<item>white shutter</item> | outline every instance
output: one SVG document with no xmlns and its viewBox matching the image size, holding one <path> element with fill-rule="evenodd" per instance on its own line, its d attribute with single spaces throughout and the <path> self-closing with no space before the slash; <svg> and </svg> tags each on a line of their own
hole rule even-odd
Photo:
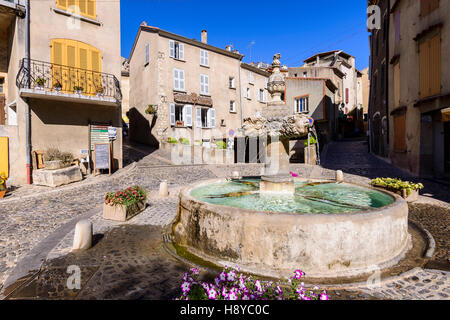
<svg viewBox="0 0 450 320">
<path fill-rule="evenodd" d="M 170 125 L 173 126 L 175 125 L 175 104 L 171 103 L 170 106 Z"/>
<path fill-rule="evenodd" d="M 173 58 L 175 57 L 175 44 L 173 40 L 169 40 L 170 50 L 170 52 L 169 56 Z"/>
<path fill-rule="evenodd" d="M 208 66 L 209 66 L 209 53 L 208 51 L 204 51 L 204 57 L 205 65 Z"/>
<path fill-rule="evenodd" d="M 210 92 L 209 89 L 209 76 L 205 75 L 204 78 L 204 84 L 205 90 L 205 94 L 208 94 L 208 96 Z"/>
<path fill-rule="evenodd" d="M 210 128 L 215 128 L 215 109 L 211 109 L 209 110 L 210 112 Z"/>
<path fill-rule="evenodd" d="M 200 92 L 202 95 L 205 91 L 205 79 L 203 74 L 201 74 L 200 77 Z"/>
<path fill-rule="evenodd" d="M 200 50 L 200 65 L 205 65 L 205 52 L 204 50 Z"/>
<path fill-rule="evenodd" d="M 246 88 L 242 88 L 243 97 L 246 98 L 247 98 L 247 92 Z"/>
<path fill-rule="evenodd" d="M 179 47 L 179 58 L 180 60 L 184 60 L 184 44 L 181 44 L 180 42 Z"/>
<path fill-rule="evenodd" d="M 179 77 L 180 79 L 179 71 L 178 69 L 174 69 L 174 90 L 180 90 L 180 82 Z"/>
<path fill-rule="evenodd" d="M 196 127 L 198 128 L 202 128 L 201 110 L 201 108 L 196 108 L 196 120 L 197 124 Z"/>
<path fill-rule="evenodd" d="M 268 100 L 268 91 L 266 90 L 264 90 L 264 102 L 266 102 L 267 104 Z"/>
<path fill-rule="evenodd" d="M 184 70 L 179 70 L 180 82 L 180 90 L 185 91 L 185 79 Z"/>
<path fill-rule="evenodd" d="M 184 123 L 186 127 L 192 127 L 192 105 L 185 105 L 183 109 L 183 118 L 185 123 Z"/>
</svg>

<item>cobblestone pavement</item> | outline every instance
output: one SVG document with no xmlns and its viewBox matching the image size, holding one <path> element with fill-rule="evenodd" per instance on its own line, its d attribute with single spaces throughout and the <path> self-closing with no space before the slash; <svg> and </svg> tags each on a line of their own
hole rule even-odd
<svg viewBox="0 0 450 320">
<path fill-rule="evenodd" d="M 149 154 L 138 147 L 135 151 L 132 147 L 127 149 L 138 161 L 136 165 L 107 178 L 99 178 L 98 181 L 85 182 L 52 192 L 42 192 L 42 194 L 24 194 L 6 201 L 0 201 L 0 287 L 20 260 L 57 229 L 75 218 L 82 217 L 91 211 L 95 234 L 105 235 L 105 239 L 113 239 L 109 233 L 121 226 L 132 228 L 154 226 L 162 227 L 170 223 L 176 215 L 178 191 L 185 186 L 199 180 L 230 176 L 233 171 L 238 170 L 244 175 L 257 175 L 261 173 L 262 165 L 248 165 L 218 166 L 214 165 L 196 166 L 168 166 L 167 155 L 163 153 Z M 448 271 L 419 270 L 412 276 L 411 284 L 401 279 L 385 284 L 380 288 L 369 289 L 362 286 L 352 291 L 339 290 L 331 292 L 335 299 L 371 299 L 375 298 L 398 299 L 414 299 L 433 298 L 448 299 L 450 284 L 448 269 L 449 248 L 448 243 L 449 212 L 441 208 L 436 208 L 432 201 L 423 200 L 422 196 L 421 205 L 425 206 L 412 211 L 412 218 L 430 231 L 437 240 L 435 258 L 439 263 L 439 268 Z M 296 164 L 292 164 L 292 170 L 306 177 L 334 177 L 334 169 L 343 169 L 347 181 L 359 183 L 368 183 L 370 174 L 379 175 L 399 176 L 399 171 L 382 161 L 363 152 L 364 143 L 352 142 L 358 152 L 354 151 L 355 157 L 341 150 L 354 150 L 349 143 L 343 142 L 339 144 L 331 144 L 325 159 L 325 168 Z M 101 216 L 102 199 L 105 193 L 118 190 L 136 184 L 140 185 L 149 190 L 149 206 L 144 212 L 125 224 L 104 221 Z M 143 274 L 149 270 L 136 267 L 141 263 L 155 263 L 154 267 L 159 266 L 158 257 L 168 264 L 172 263 L 165 272 L 172 275 L 165 280 L 172 285 L 183 267 L 162 252 L 157 245 L 151 253 L 153 261 L 141 256 L 134 259 L 132 250 L 121 253 L 111 252 L 121 259 L 128 257 L 130 263 L 140 270 L 137 274 Z M 73 236 L 73 231 L 64 235 L 48 249 L 48 259 L 49 267 L 60 267 L 68 259 L 77 259 L 77 255 L 68 254 Z M 97 298 L 118 297 L 126 292 L 131 299 L 139 296 L 143 291 L 124 288 L 125 282 L 118 281 L 111 289 L 110 294 L 100 292 L 91 281 L 93 295 L 86 294 L 78 296 L 85 298 Z M 157 190 L 161 180 L 167 180 L 172 195 L 166 199 L 158 199 Z M 124 265 L 117 261 L 114 268 L 115 272 L 110 272 L 112 279 L 120 279 L 124 272 L 129 273 Z M 115 250 L 103 239 L 96 250 L 109 252 Z M 142 296 L 147 298 L 166 297 L 164 293 L 149 293 Z M 149 236 L 154 241 L 161 230 L 155 227 Z M 86 269 L 91 275 L 95 274 L 102 264 L 96 263 L 94 269 Z M 155 281 L 163 288 L 166 281 L 158 275 Z M 426 181 L 427 192 L 440 191 L 436 186 L 429 187 Z M 144 285 L 135 279 L 129 282 L 138 287 Z M 443 200 L 445 191 L 434 195 Z M 93 258 L 86 252 L 83 259 Z M 358 164 L 365 160 L 368 164 Z M 109 258 L 105 258 L 102 263 L 106 263 Z"/>
</svg>

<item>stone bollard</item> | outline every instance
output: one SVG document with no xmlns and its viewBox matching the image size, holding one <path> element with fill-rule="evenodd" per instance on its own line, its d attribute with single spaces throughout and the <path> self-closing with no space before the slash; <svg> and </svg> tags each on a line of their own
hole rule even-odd
<svg viewBox="0 0 450 320">
<path fill-rule="evenodd" d="M 339 182 L 343 182 L 344 180 L 344 176 L 342 171 L 341 170 L 337 170 L 336 173 L 336 181 Z"/>
<path fill-rule="evenodd" d="M 91 248 L 92 246 L 92 238 L 93 228 L 92 223 L 88 220 L 82 220 L 77 223 L 75 228 L 75 232 L 72 251 L 81 250 L 87 250 Z"/>
<path fill-rule="evenodd" d="M 240 177 L 240 173 L 237 171 L 233 171 L 232 174 L 232 178 L 235 179 L 239 179 Z"/>
<path fill-rule="evenodd" d="M 166 180 L 163 180 L 160 185 L 160 188 L 159 193 L 160 197 L 168 197 L 169 194 L 168 189 L 168 185 Z"/>
</svg>

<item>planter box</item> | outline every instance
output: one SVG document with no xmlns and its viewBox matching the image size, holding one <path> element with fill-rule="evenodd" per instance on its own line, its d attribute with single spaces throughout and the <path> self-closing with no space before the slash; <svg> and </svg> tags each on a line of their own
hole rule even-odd
<svg viewBox="0 0 450 320">
<path fill-rule="evenodd" d="M 62 160 L 55 160 L 53 161 L 44 161 L 45 169 L 46 170 L 55 170 L 62 169 L 68 166 L 64 164 Z"/>
<path fill-rule="evenodd" d="M 80 181 L 82 180 L 82 176 L 80 168 L 77 166 L 71 166 L 71 167 L 55 170 L 48 170 L 42 169 L 33 171 L 33 183 L 37 185 L 47 186 L 52 187 L 56 187 Z"/>
<path fill-rule="evenodd" d="M 135 204 L 128 206 L 121 205 L 111 206 L 107 204 L 104 204 L 103 211 L 103 218 L 109 220 L 121 222 L 125 222 L 145 210 L 146 205 L 146 201 L 144 200 L 135 203 Z"/>
<path fill-rule="evenodd" d="M 406 197 L 404 196 L 402 191 L 397 191 L 396 193 L 403 197 L 407 202 L 414 202 L 418 200 L 419 192 L 418 190 L 413 190 L 410 195 Z"/>
</svg>

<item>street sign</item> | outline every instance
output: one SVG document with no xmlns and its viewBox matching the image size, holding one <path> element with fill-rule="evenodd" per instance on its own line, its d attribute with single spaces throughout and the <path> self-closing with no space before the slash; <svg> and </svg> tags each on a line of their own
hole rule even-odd
<svg viewBox="0 0 450 320">
<path fill-rule="evenodd" d="M 232 137 L 236 134 L 235 133 L 233 129 L 230 129 L 229 132 L 229 136 Z"/>
<path fill-rule="evenodd" d="M 108 135 L 110 140 L 116 140 L 117 138 L 117 128 L 113 127 L 109 126 L 111 127 L 108 127 Z"/>
<path fill-rule="evenodd" d="M 314 124 L 314 119 L 312 117 L 308 117 L 308 119 L 310 127 L 312 127 Z"/>
</svg>

